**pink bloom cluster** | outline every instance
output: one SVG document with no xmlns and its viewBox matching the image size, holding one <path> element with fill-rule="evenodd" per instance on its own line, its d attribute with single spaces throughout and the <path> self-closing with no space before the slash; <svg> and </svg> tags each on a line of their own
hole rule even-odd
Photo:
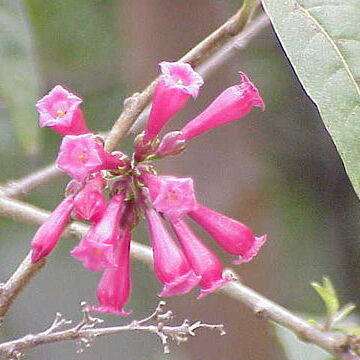
<svg viewBox="0 0 360 360">
<path fill-rule="evenodd" d="M 32 263 L 36 262 L 50 253 L 56 245 L 70 217 L 92 223 L 89 230 L 70 254 L 91 271 L 104 271 L 97 292 L 99 305 L 91 307 L 94 311 L 127 315 L 124 306 L 129 297 L 131 284 L 129 255 L 132 232 L 142 217 L 146 218 L 153 251 L 155 275 L 164 287 L 158 296 L 169 296 L 189 293 L 196 285 L 201 287 L 199 299 L 213 292 L 232 279 L 223 276 L 223 268 L 218 258 L 199 238 L 187 224 L 188 217 L 210 234 L 221 248 L 238 257 L 233 263 L 238 264 L 250 261 L 257 253 L 266 240 L 266 236 L 256 237 L 250 228 L 239 222 L 206 207 L 196 200 L 192 178 L 157 175 L 152 161 L 166 156 L 181 154 L 189 140 L 211 129 L 246 116 L 256 105 L 264 110 L 264 104 L 256 88 L 245 74 L 241 73 L 242 84 L 228 87 L 202 112 L 187 124 L 182 130 L 169 132 L 160 140 L 159 133 L 168 121 L 184 106 L 191 96 L 196 97 L 203 82 L 201 76 L 193 70 L 189 64 L 162 62 L 160 66 L 162 74 L 154 92 L 151 111 L 144 132 L 138 135 L 134 142 L 134 154 L 131 158 L 120 152 L 106 153 L 103 139 L 88 130 L 80 106 L 82 100 L 59 85 L 37 103 L 41 126 L 49 127 L 64 136 L 56 162 L 58 167 L 72 178 L 66 189 L 66 196 L 36 233 L 32 242 Z"/>
</svg>

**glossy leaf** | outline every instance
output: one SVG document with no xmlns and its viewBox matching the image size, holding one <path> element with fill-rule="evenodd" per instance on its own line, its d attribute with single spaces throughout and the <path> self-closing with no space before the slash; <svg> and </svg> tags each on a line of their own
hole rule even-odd
<svg viewBox="0 0 360 360">
<path fill-rule="evenodd" d="M 264 7 L 270 18 L 280 41 L 304 89 L 317 106 L 325 125 L 331 136 L 342 159 L 346 170 L 356 192 L 360 197 L 360 60 L 360 4 L 359 0 L 262 0 Z"/>
<path fill-rule="evenodd" d="M 10 1 L 0 0 L 0 96 L 3 100 L 8 111 L 12 122 L 15 128 L 15 133 L 20 144 L 27 154 L 32 154 L 36 153 L 38 146 L 38 138 L 39 130 L 37 124 L 37 116 L 35 108 L 35 104 L 39 96 L 39 81 L 38 77 L 37 64 L 32 43 L 30 27 L 25 10 L 20 0 L 14 0 Z"/>
</svg>

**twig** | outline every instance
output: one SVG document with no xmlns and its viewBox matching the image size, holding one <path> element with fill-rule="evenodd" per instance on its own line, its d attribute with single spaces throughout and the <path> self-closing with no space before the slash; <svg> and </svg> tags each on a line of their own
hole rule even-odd
<svg viewBox="0 0 360 360">
<path fill-rule="evenodd" d="M 61 175 L 63 173 L 57 169 L 54 163 L 38 170 L 20 180 L 12 181 L 9 182 L 0 188 L 0 195 L 5 196 L 11 197 L 15 197 L 23 195 L 29 192 L 33 189 L 39 186 L 49 182 Z"/>
<path fill-rule="evenodd" d="M 239 301 L 251 309 L 258 318 L 271 320 L 278 324 L 283 326 L 290 330 L 297 335 L 300 340 L 314 344 L 334 355 L 345 360 L 359 360 L 360 357 L 351 351 L 348 347 L 349 338 L 345 336 L 341 335 L 334 336 L 317 328 L 300 318 L 281 306 L 264 297 L 245 285 L 237 281 L 232 281 L 222 289 L 223 293 Z"/>
<path fill-rule="evenodd" d="M 168 321 L 172 318 L 165 319 L 164 315 L 170 312 L 165 312 L 165 302 L 161 302 L 152 316 L 139 321 L 134 321 L 127 325 L 121 326 L 98 328 L 97 326 L 103 323 L 103 320 L 92 316 L 89 311 L 87 304 L 83 302 L 82 305 L 83 319 L 75 326 L 66 330 L 59 330 L 65 325 L 71 324 L 71 320 L 65 320 L 60 313 L 57 313 L 54 321 L 48 329 L 41 333 L 28 335 L 15 340 L 0 344 L 0 358 L 14 360 L 18 359 L 23 355 L 23 351 L 41 345 L 64 341 L 76 341 L 77 351 L 79 353 L 83 352 L 85 348 L 90 347 L 93 340 L 98 337 L 126 332 L 147 332 L 155 334 L 159 337 L 163 345 L 164 353 L 169 353 L 169 339 L 179 344 L 188 340 L 189 336 L 196 336 L 195 331 L 200 328 L 207 328 L 220 331 L 220 335 L 225 335 L 223 325 L 215 325 L 205 324 L 199 321 L 192 324 L 187 320 L 184 320 L 182 324 L 177 326 L 164 325 L 164 322 Z"/>
<path fill-rule="evenodd" d="M 232 297 L 250 308 L 258 317 L 268 319 L 284 326 L 296 334 L 301 340 L 312 343 L 318 346 L 344 360 L 360 360 L 360 357 L 353 352 L 350 346 L 350 339 L 341 335 L 336 337 L 326 332 L 321 331 L 277 304 L 267 299 L 261 295 L 237 281 L 233 281 L 223 288 L 222 292 Z M 49 216 L 48 212 L 26 204 L 18 200 L 9 199 L 0 197 L 0 215 L 11 217 L 19 221 L 37 224 L 41 224 Z M 138 260 L 147 264 L 152 264 L 152 251 L 149 247 L 132 241 L 131 255 Z M 68 227 L 63 236 L 71 235 L 81 238 L 89 227 L 73 221 Z M 32 266 L 26 268 L 28 272 Z M 14 282 L 13 286 L 17 286 Z"/>
<path fill-rule="evenodd" d="M 4 316 L 7 312 L 12 303 L 17 296 L 26 285 L 37 273 L 45 264 L 47 260 L 43 259 L 35 264 L 31 264 L 31 254 L 29 253 L 13 274 L 8 281 L 4 284 L 0 284 L 0 325 L 3 321 Z"/>
<path fill-rule="evenodd" d="M 258 5 L 259 1 L 255 0 L 247 2 L 247 5 L 238 10 L 236 14 L 229 19 L 221 26 L 183 56 L 179 61 L 187 62 L 196 67 L 202 63 L 218 48 L 242 31 L 250 19 L 255 9 Z M 158 79 L 156 79 L 141 93 L 137 93 L 130 97 L 124 101 L 124 109 L 112 128 L 105 142 L 105 147 L 108 152 L 113 151 L 121 140 L 128 132 L 134 122 L 149 103 Z"/>
</svg>

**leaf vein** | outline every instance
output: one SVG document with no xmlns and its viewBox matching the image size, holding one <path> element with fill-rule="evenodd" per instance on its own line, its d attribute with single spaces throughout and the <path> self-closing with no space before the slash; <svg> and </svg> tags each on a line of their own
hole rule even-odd
<svg viewBox="0 0 360 360">
<path fill-rule="evenodd" d="M 297 5 L 297 9 L 304 13 L 314 24 L 326 38 L 330 43 L 335 50 L 343 65 L 349 77 L 353 84 L 360 99 L 360 89 L 352 72 L 346 61 L 345 57 L 344 56 L 335 42 L 331 37 L 330 35 L 314 16 L 306 9 L 302 6 L 298 0 L 294 0 Z"/>
</svg>

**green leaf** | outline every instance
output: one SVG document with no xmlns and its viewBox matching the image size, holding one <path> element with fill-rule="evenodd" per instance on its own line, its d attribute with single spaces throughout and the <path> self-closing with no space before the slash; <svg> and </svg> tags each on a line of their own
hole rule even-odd
<svg viewBox="0 0 360 360">
<path fill-rule="evenodd" d="M 339 302 L 334 288 L 331 282 L 328 278 L 324 277 L 323 280 L 323 285 L 319 285 L 321 284 L 315 282 L 311 283 L 312 286 L 317 292 L 320 296 L 324 302 L 326 307 L 328 320 L 329 319 L 333 319 L 336 313 L 338 312 L 339 308 Z"/>
<path fill-rule="evenodd" d="M 360 51 L 360 0 L 262 0 L 265 9 L 270 18 L 281 43 L 299 79 L 307 93 L 317 106 L 325 125 L 331 136 L 342 159 L 346 170 L 356 192 L 360 198 Z"/>
<path fill-rule="evenodd" d="M 356 326 L 351 326 L 347 327 L 344 327 L 333 329 L 342 332 L 348 335 L 359 336 L 360 336 L 360 327 Z"/>
<path fill-rule="evenodd" d="M 36 61 L 32 44 L 30 25 L 29 25 L 25 10 L 20 0 L 11 0 L 13 1 L 0 0 L 0 97 L 3 98 L 15 128 L 17 138 L 20 144 L 27 154 L 34 154 L 38 150 L 39 134 L 37 123 L 37 117 L 35 108 L 35 104 L 39 96 L 39 79 Z"/>
<path fill-rule="evenodd" d="M 350 313 L 354 311 L 356 307 L 354 304 L 349 304 L 345 306 L 334 316 L 333 323 L 335 323 L 345 319 L 346 318 L 350 315 Z"/>
</svg>

